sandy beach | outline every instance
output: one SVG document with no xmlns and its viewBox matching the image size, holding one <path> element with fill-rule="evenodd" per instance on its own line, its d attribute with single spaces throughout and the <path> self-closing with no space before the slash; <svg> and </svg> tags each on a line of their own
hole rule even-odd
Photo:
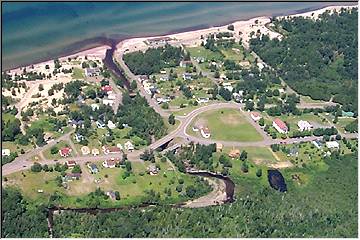
<svg viewBox="0 0 360 240">
<path fill-rule="evenodd" d="M 248 20 L 236 21 L 235 22 L 221 26 L 179 33 L 158 36 L 150 37 L 144 37 L 132 38 L 121 41 L 116 45 L 116 52 L 125 52 L 142 51 L 146 50 L 149 46 L 146 42 L 151 39 L 166 38 L 171 38 L 170 44 L 182 45 L 191 47 L 200 45 L 202 41 L 201 36 L 205 37 L 210 34 L 225 31 L 230 31 L 226 28 L 231 24 L 235 27 L 233 32 L 235 41 L 239 41 L 241 37 L 245 47 L 248 47 L 251 33 L 258 34 L 269 34 L 270 38 L 276 38 L 281 39 L 282 35 L 267 28 L 266 24 L 271 22 L 271 16 L 263 16 L 261 17 L 255 17 Z M 70 57 L 72 58 L 76 56 L 81 59 L 85 57 L 97 59 L 104 59 L 106 54 L 107 49 L 112 48 L 107 45 L 101 46 L 76 53 L 60 58 L 61 61 L 65 61 Z M 292 17 L 306 17 L 314 19 L 317 19 L 319 15 L 328 10 L 332 11 L 334 10 L 338 11 L 342 8 L 347 8 L 358 7 L 356 6 L 329 6 L 316 10 L 297 14 L 281 16 L 277 16 L 277 18 Z M 33 64 L 34 68 L 44 70 L 45 64 L 54 65 L 53 60 L 49 60 L 41 63 Z M 11 73 L 21 73 L 23 68 L 23 67 L 10 70 Z"/>
</svg>

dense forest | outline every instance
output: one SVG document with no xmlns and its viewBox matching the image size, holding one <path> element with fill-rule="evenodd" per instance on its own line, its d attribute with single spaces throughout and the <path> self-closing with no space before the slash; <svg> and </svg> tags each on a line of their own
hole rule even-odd
<svg viewBox="0 0 360 240">
<path fill-rule="evenodd" d="M 158 139 L 165 135 L 167 131 L 167 129 L 161 116 L 152 108 L 148 104 L 145 98 L 142 97 L 138 94 L 133 98 L 130 97 L 128 93 L 124 93 L 122 103 L 124 104 L 120 106 L 118 111 L 116 115 L 120 126 L 123 124 L 127 124 L 131 127 L 130 136 L 135 135 L 145 140 L 149 143 L 151 142 L 151 136 L 155 136 L 156 139 Z"/>
<path fill-rule="evenodd" d="M 299 93 L 310 97 L 317 100 L 324 100 L 329 101 L 333 95 L 333 101 L 342 104 L 345 110 L 357 112 L 357 98 L 358 56 L 358 28 L 357 23 L 358 15 L 357 8 L 350 10 L 343 10 L 331 14 L 328 12 L 321 14 L 319 19 L 315 21 L 301 17 L 293 18 L 277 19 L 273 20 L 275 29 L 284 35 L 284 40 L 270 39 L 266 34 L 250 40 L 250 46 L 262 59 L 273 67 L 289 86 Z"/>
<path fill-rule="evenodd" d="M 49 237 L 48 233 L 47 222 L 46 218 L 47 212 L 45 208 L 41 206 L 36 206 L 24 199 L 20 192 L 14 189 L 10 188 L 2 188 L 2 210 L 1 214 L 2 218 L 1 237 L 14 238 L 20 237 L 25 238 L 33 238 L 37 237 L 40 238 Z"/>
<path fill-rule="evenodd" d="M 288 192 L 284 194 L 276 191 L 269 187 L 259 186 L 256 181 L 246 178 L 236 179 L 238 187 L 237 199 L 234 203 L 220 206 L 194 209 L 175 209 L 165 206 L 149 208 L 145 211 L 139 209 L 92 215 L 70 212 L 55 216 L 54 223 L 54 236 L 59 237 L 205 237 L 357 237 L 357 154 L 353 154 L 326 160 L 330 168 L 326 171 L 318 171 L 305 186 L 299 187 L 296 182 L 291 180 L 291 174 L 295 172 L 312 172 L 312 169 L 291 170 L 284 171 L 288 187 Z"/>
<path fill-rule="evenodd" d="M 159 73 L 162 68 L 169 67 L 177 67 L 184 56 L 184 52 L 181 49 L 167 44 L 165 47 L 154 48 L 150 48 L 143 52 L 139 51 L 126 54 L 123 57 L 126 64 L 133 73 L 137 75 L 142 74 L 149 75 L 155 73 Z"/>
</svg>

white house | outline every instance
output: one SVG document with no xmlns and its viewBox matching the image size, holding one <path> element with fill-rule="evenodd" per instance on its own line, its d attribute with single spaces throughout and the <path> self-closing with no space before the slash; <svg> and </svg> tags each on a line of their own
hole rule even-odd
<svg viewBox="0 0 360 240">
<path fill-rule="evenodd" d="M 105 129 L 105 125 L 101 120 L 97 120 L 99 121 L 96 121 L 97 128 L 103 129 L 104 127 Z"/>
<path fill-rule="evenodd" d="M 11 149 L 2 149 L 2 156 L 10 156 L 10 152 L 11 154 L 10 150 Z"/>
<path fill-rule="evenodd" d="M 257 63 L 257 65 L 260 71 L 264 68 L 264 65 L 261 63 Z"/>
<path fill-rule="evenodd" d="M 288 132 L 288 128 L 286 124 L 281 120 L 278 118 L 276 118 L 273 122 L 273 124 L 272 124 L 275 129 L 280 133 L 283 133 L 284 134 Z"/>
<path fill-rule="evenodd" d="M 107 159 L 101 164 L 106 168 L 115 168 L 116 164 L 115 160 L 113 159 Z"/>
<path fill-rule="evenodd" d="M 133 151 L 134 149 L 134 145 L 129 141 L 127 141 L 124 145 L 125 150 L 129 151 Z"/>
<path fill-rule="evenodd" d="M 310 130 L 314 127 L 307 121 L 300 120 L 300 122 L 299 120 L 297 124 L 299 128 L 299 129 L 301 132 L 304 131 Z"/>
<path fill-rule="evenodd" d="M 110 120 L 108 120 L 107 127 L 108 125 L 109 129 L 115 129 L 116 127 L 116 125 Z"/>
<path fill-rule="evenodd" d="M 312 141 L 313 144 L 316 148 L 321 149 L 321 148 L 323 144 L 318 140 L 314 140 L 316 141 Z"/>
<path fill-rule="evenodd" d="M 209 98 L 199 97 L 201 98 L 197 98 L 197 101 L 200 105 L 201 103 L 205 103 L 209 102 Z"/>
<path fill-rule="evenodd" d="M 90 105 L 92 106 L 91 107 L 93 111 L 95 111 L 99 109 L 99 105 L 95 103 Z"/>
<path fill-rule="evenodd" d="M 335 141 L 330 141 L 325 143 L 327 148 L 331 149 L 332 148 L 339 148 L 339 143 Z"/>
<path fill-rule="evenodd" d="M 232 88 L 231 83 L 223 83 L 223 88 L 226 89 L 231 92 L 233 91 L 233 86 Z"/>
<path fill-rule="evenodd" d="M 251 116 L 252 119 L 256 122 L 260 120 L 261 119 L 261 115 L 257 112 L 251 112 L 250 116 Z"/>
<path fill-rule="evenodd" d="M 203 137 L 206 138 L 210 138 L 210 134 L 211 136 L 210 131 L 206 126 L 205 128 L 201 128 L 200 132 Z"/>
<path fill-rule="evenodd" d="M 114 100 L 110 99 L 104 99 L 102 100 L 104 105 L 107 105 L 112 106 L 114 104 Z"/>
<path fill-rule="evenodd" d="M 99 68 L 86 68 L 85 71 L 85 75 L 88 77 L 92 77 L 97 76 L 101 73 L 100 72 Z"/>
<path fill-rule="evenodd" d="M 186 80 L 192 80 L 192 74 L 188 73 L 184 73 L 183 75 L 183 79 Z"/>
</svg>

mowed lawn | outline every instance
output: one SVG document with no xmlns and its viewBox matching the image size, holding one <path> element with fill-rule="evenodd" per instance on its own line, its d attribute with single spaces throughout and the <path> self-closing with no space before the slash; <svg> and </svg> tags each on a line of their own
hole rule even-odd
<svg viewBox="0 0 360 240">
<path fill-rule="evenodd" d="M 211 137 L 210 138 L 215 140 L 236 141 L 250 142 L 253 141 L 261 141 L 263 138 L 249 122 L 245 118 L 239 110 L 235 109 L 222 109 L 218 110 L 214 110 L 203 113 L 198 116 L 190 125 L 190 129 L 188 129 L 188 133 L 195 134 L 191 128 L 195 125 L 201 125 L 205 127 L 208 127 L 211 133 Z M 200 136 L 200 133 L 196 133 Z"/>
</svg>

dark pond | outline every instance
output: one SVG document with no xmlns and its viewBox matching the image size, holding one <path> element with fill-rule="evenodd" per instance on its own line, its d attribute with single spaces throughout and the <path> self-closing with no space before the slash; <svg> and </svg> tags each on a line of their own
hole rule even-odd
<svg viewBox="0 0 360 240">
<path fill-rule="evenodd" d="M 276 170 L 268 170 L 268 180 L 271 187 L 281 192 L 286 192 L 287 190 L 287 188 L 285 180 L 282 175 L 280 171 Z"/>
</svg>

